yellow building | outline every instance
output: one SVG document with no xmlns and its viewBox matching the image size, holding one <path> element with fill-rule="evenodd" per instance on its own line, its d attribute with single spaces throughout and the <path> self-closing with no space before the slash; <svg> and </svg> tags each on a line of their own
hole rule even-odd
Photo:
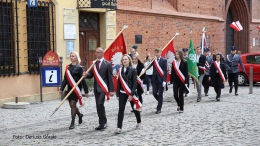
<svg viewBox="0 0 260 146">
<path fill-rule="evenodd" d="M 40 81 L 38 57 L 43 57 L 47 51 L 51 50 L 58 54 L 59 57 L 63 57 L 63 76 L 64 72 L 65 66 L 70 63 L 69 57 L 67 55 L 69 52 L 67 46 L 74 44 L 74 50 L 78 52 L 82 61 L 81 65 L 85 67 L 85 70 L 89 65 L 91 60 L 95 59 L 94 50 L 99 46 L 106 48 L 113 40 L 116 34 L 116 12 L 110 9 L 102 8 L 91 8 L 91 0 L 45 0 L 37 1 L 37 7 L 28 7 L 28 3 L 27 0 L 0 0 L 0 64 L 1 68 L 0 73 L 0 107 L 6 102 L 14 101 L 17 96 L 19 101 L 32 102 L 37 102 L 41 101 L 40 94 Z M 61 98 L 58 96 L 59 87 L 43 87 L 42 91 L 43 95 L 43 101 Z M 103 3 L 103 7 L 109 4 L 114 5 L 114 0 L 109 3 Z"/>
</svg>

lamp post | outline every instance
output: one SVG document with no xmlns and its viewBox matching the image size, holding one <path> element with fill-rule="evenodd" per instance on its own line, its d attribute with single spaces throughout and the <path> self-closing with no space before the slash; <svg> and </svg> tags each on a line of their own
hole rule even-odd
<svg viewBox="0 0 260 146">
<path fill-rule="evenodd" d="M 63 57 L 61 57 L 63 56 L 59 57 L 60 63 L 60 70 L 61 68 L 60 75 L 60 80 L 62 84 L 62 69 Z M 63 100 L 63 92 L 61 95 L 61 100 Z"/>
<path fill-rule="evenodd" d="M 42 101 L 42 83 L 41 70 L 42 61 L 42 57 L 38 57 L 39 64 L 39 68 L 40 80 L 40 93 L 41 103 Z"/>
</svg>

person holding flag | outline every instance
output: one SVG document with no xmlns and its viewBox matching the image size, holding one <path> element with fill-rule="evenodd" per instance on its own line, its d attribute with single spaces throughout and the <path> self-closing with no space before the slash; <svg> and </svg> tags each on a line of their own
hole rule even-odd
<svg viewBox="0 0 260 146">
<path fill-rule="evenodd" d="M 213 62 L 212 56 L 207 55 L 209 54 L 209 50 L 208 48 L 204 48 L 204 54 L 206 57 L 206 64 L 205 62 L 206 73 L 203 79 L 202 84 L 204 88 L 205 97 L 206 96 L 208 96 L 209 86 L 210 86 L 209 81 L 209 77 L 210 67 Z"/>
<path fill-rule="evenodd" d="M 107 127 L 107 121 L 104 104 L 105 100 L 109 100 L 109 96 L 113 96 L 114 94 L 114 85 L 112 71 L 112 64 L 104 58 L 104 50 L 102 47 L 98 47 L 95 53 L 97 60 L 96 62 L 92 62 L 95 64 L 88 74 L 87 75 L 85 71 L 83 74 L 86 78 L 93 78 L 94 76 L 94 89 L 96 104 L 97 111 L 99 119 L 99 126 L 95 128 L 95 130 L 99 130 L 106 129 Z"/>
<path fill-rule="evenodd" d="M 139 109 L 142 105 L 136 96 L 136 91 L 135 91 L 137 87 L 137 74 L 136 69 L 132 67 L 132 60 L 130 56 L 126 54 L 122 56 L 122 63 L 123 67 L 119 69 L 119 77 L 117 87 L 117 100 L 119 100 L 119 106 L 118 117 L 117 128 L 114 132 L 118 134 L 122 133 L 122 127 L 124 115 L 125 108 L 127 100 L 130 101 L 131 107 L 134 109 Z M 137 121 L 136 129 L 139 129 L 141 125 L 141 118 L 140 111 L 136 110 L 134 110 L 134 111 Z"/>
<path fill-rule="evenodd" d="M 221 89 L 222 88 L 224 88 L 224 84 L 227 80 L 226 69 L 225 65 L 221 57 L 221 54 L 216 54 L 216 59 L 215 57 L 214 63 L 211 64 L 209 76 L 209 81 L 211 81 L 211 85 L 213 86 L 215 91 L 217 95 L 216 96 L 216 100 L 219 101 L 220 101 Z"/>
<path fill-rule="evenodd" d="M 197 64 L 198 70 L 198 82 L 196 82 L 196 85 L 198 94 L 197 98 L 197 102 L 200 102 L 201 100 L 201 87 L 203 79 L 205 75 L 206 70 L 205 66 L 206 60 L 206 56 L 202 54 L 201 53 L 201 47 L 197 47 L 196 50 L 196 54 L 195 56 Z"/>
<path fill-rule="evenodd" d="M 178 50 L 177 50 L 175 55 L 175 59 L 172 63 L 171 78 L 170 83 L 174 85 L 173 86 L 174 97 L 176 101 L 178 106 L 177 111 L 179 111 L 179 113 L 183 113 L 184 107 L 184 102 L 183 93 L 186 89 L 188 93 L 188 84 L 189 80 L 188 71 L 188 65 L 185 59 L 184 58 L 182 51 Z"/>
<path fill-rule="evenodd" d="M 62 93 L 67 84 L 69 92 L 79 80 L 82 76 L 83 71 L 84 73 L 83 67 L 79 65 L 81 61 L 78 53 L 74 51 L 70 53 L 70 58 L 71 64 L 66 66 L 65 72 L 64 79 L 61 85 L 61 86 L 59 93 L 60 97 Z M 84 105 L 84 101 L 82 98 L 81 90 L 83 85 L 84 90 L 85 92 L 85 96 L 88 97 L 88 87 L 86 83 L 86 80 L 82 80 L 82 81 L 74 90 L 69 96 L 68 99 L 71 110 L 71 119 L 72 117 L 71 123 L 69 127 L 69 129 L 73 129 L 75 128 L 74 124 L 75 120 L 75 116 L 78 115 L 79 119 L 79 124 L 83 123 L 82 122 L 82 120 L 83 114 L 80 113 L 78 107 L 77 109 L 77 105 L 79 107 Z"/>
<path fill-rule="evenodd" d="M 149 69 L 153 64 L 153 68 L 152 81 L 151 79 L 153 90 L 153 95 L 154 97 L 158 102 L 156 114 L 160 114 L 161 112 L 163 101 L 163 92 L 166 85 L 167 77 L 167 59 L 166 59 L 161 56 L 162 54 L 162 49 L 160 48 L 156 48 L 155 51 L 155 58 L 152 63 L 147 69 Z"/>
</svg>

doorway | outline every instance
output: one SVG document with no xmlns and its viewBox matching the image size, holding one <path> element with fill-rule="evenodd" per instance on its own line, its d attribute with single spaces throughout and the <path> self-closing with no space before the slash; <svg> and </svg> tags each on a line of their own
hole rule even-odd
<svg viewBox="0 0 260 146">
<path fill-rule="evenodd" d="M 95 60 L 95 52 L 96 48 L 100 46 L 100 36 L 99 19 L 99 15 L 98 13 L 80 12 L 79 17 L 79 48 L 80 46 L 79 52 L 81 60 L 81 64 L 79 65 L 83 66 L 84 70 L 88 69 L 91 64 L 91 61 Z"/>
</svg>

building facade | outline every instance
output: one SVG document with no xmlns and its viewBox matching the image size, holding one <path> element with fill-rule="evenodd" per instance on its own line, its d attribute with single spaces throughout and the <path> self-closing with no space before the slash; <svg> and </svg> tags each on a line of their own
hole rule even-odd
<svg viewBox="0 0 260 146">
<path fill-rule="evenodd" d="M 260 2 L 257 0 L 207 0 L 203 1 L 189 0 L 140 0 L 136 1 L 124 0 L 119 0 L 117 10 L 117 33 L 121 29 L 123 25 L 129 25 L 130 29 L 124 31 L 128 47 L 130 49 L 132 45 L 138 45 L 138 53 L 141 54 L 141 58 L 145 58 L 146 52 L 153 52 L 154 49 L 159 47 L 163 48 L 167 43 L 176 33 L 181 33 L 174 41 L 174 45 L 175 49 L 189 48 L 190 39 L 190 28 L 192 28 L 192 39 L 195 47 L 200 45 L 202 36 L 202 29 L 204 26 L 211 52 L 215 48 L 216 48 L 225 55 L 226 53 L 230 53 L 230 47 L 234 45 L 243 53 L 256 52 L 260 52 L 260 46 L 257 42 L 260 37 L 260 31 L 256 27 L 260 25 L 260 16 L 258 15 L 260 10 Z M 229 26 L 234 21 L 238 21 L 238 19 L 243 27 L 243 31 L 237 32 Z M 142 35 L 142 43 L 136 44 L 135 39 L 135 35 Z M 254 39 L 256 42 L 252 43 Z"/>
<path fill-rule="evenodd" d="M 36 102 L 40 101 L 40 81 L 38 57 L 43 57 L 46 52 L 50 50 L 56 53 L 59 57 L 63 57 L 63 76 L 66 65 L 70 63 L 69 56 L 68 44 L 72 44 L 72 48 L 80 54 L 81 64 L 86 70 L 89 66 L 91 61 L 95 59 L 94 54 L 96 47 L 100 46 L 104 48 L 108 47 L 112 42 L 116 35 L 125 25 L 129 26 L 124 32 L 128 52 L 134 44 L 138 46 L 137 50 L 141 59 L 145 58 L 147 52 L 153 54 L 153 50 L 158 47 L 163 48 L 176 33 L 181 33 L 174 41 L 174 45 L 175 49 L 188 48 L 191 36 L 195 47 L 199 46 L 201 42 L 202 28 L 205 27 L 208 43 L 211 51 L 216 48 L 225 55 L 230 52 L 230 47 L 234 45 L 243 53 L 254 52 L 260 52 L 260 47 L 258 40 L 260 37 L 260 31 L 256 27 L 260 25 L 260 4 L 259 0 L 206 0 L 202 1 L 194 0 L 140 0 L 136 1 L 130 0 L 109 0 L 103 1 L 102 5 L 112 4 L 117 2 L 117 9 L 99 8 L 91 8 L 91 0 L 38 0 L 37 8 L 28 7 L 28 2 L 19 0 L 0 0 L 0 64 L 1 68 L 0 73 L 0 107 L 6 102 L 13 101 L 18 97 L 19 101 Z M 59 87 L 43 87 L 43 101 L 55 99 L 59 99 L 58 93 Z M 229 23 L 239 20 L 244 29 L 238 33 L 229 27 Z M 192 28 L 192 37 L 190 34 L 190 28 Z"/>
</svg>

